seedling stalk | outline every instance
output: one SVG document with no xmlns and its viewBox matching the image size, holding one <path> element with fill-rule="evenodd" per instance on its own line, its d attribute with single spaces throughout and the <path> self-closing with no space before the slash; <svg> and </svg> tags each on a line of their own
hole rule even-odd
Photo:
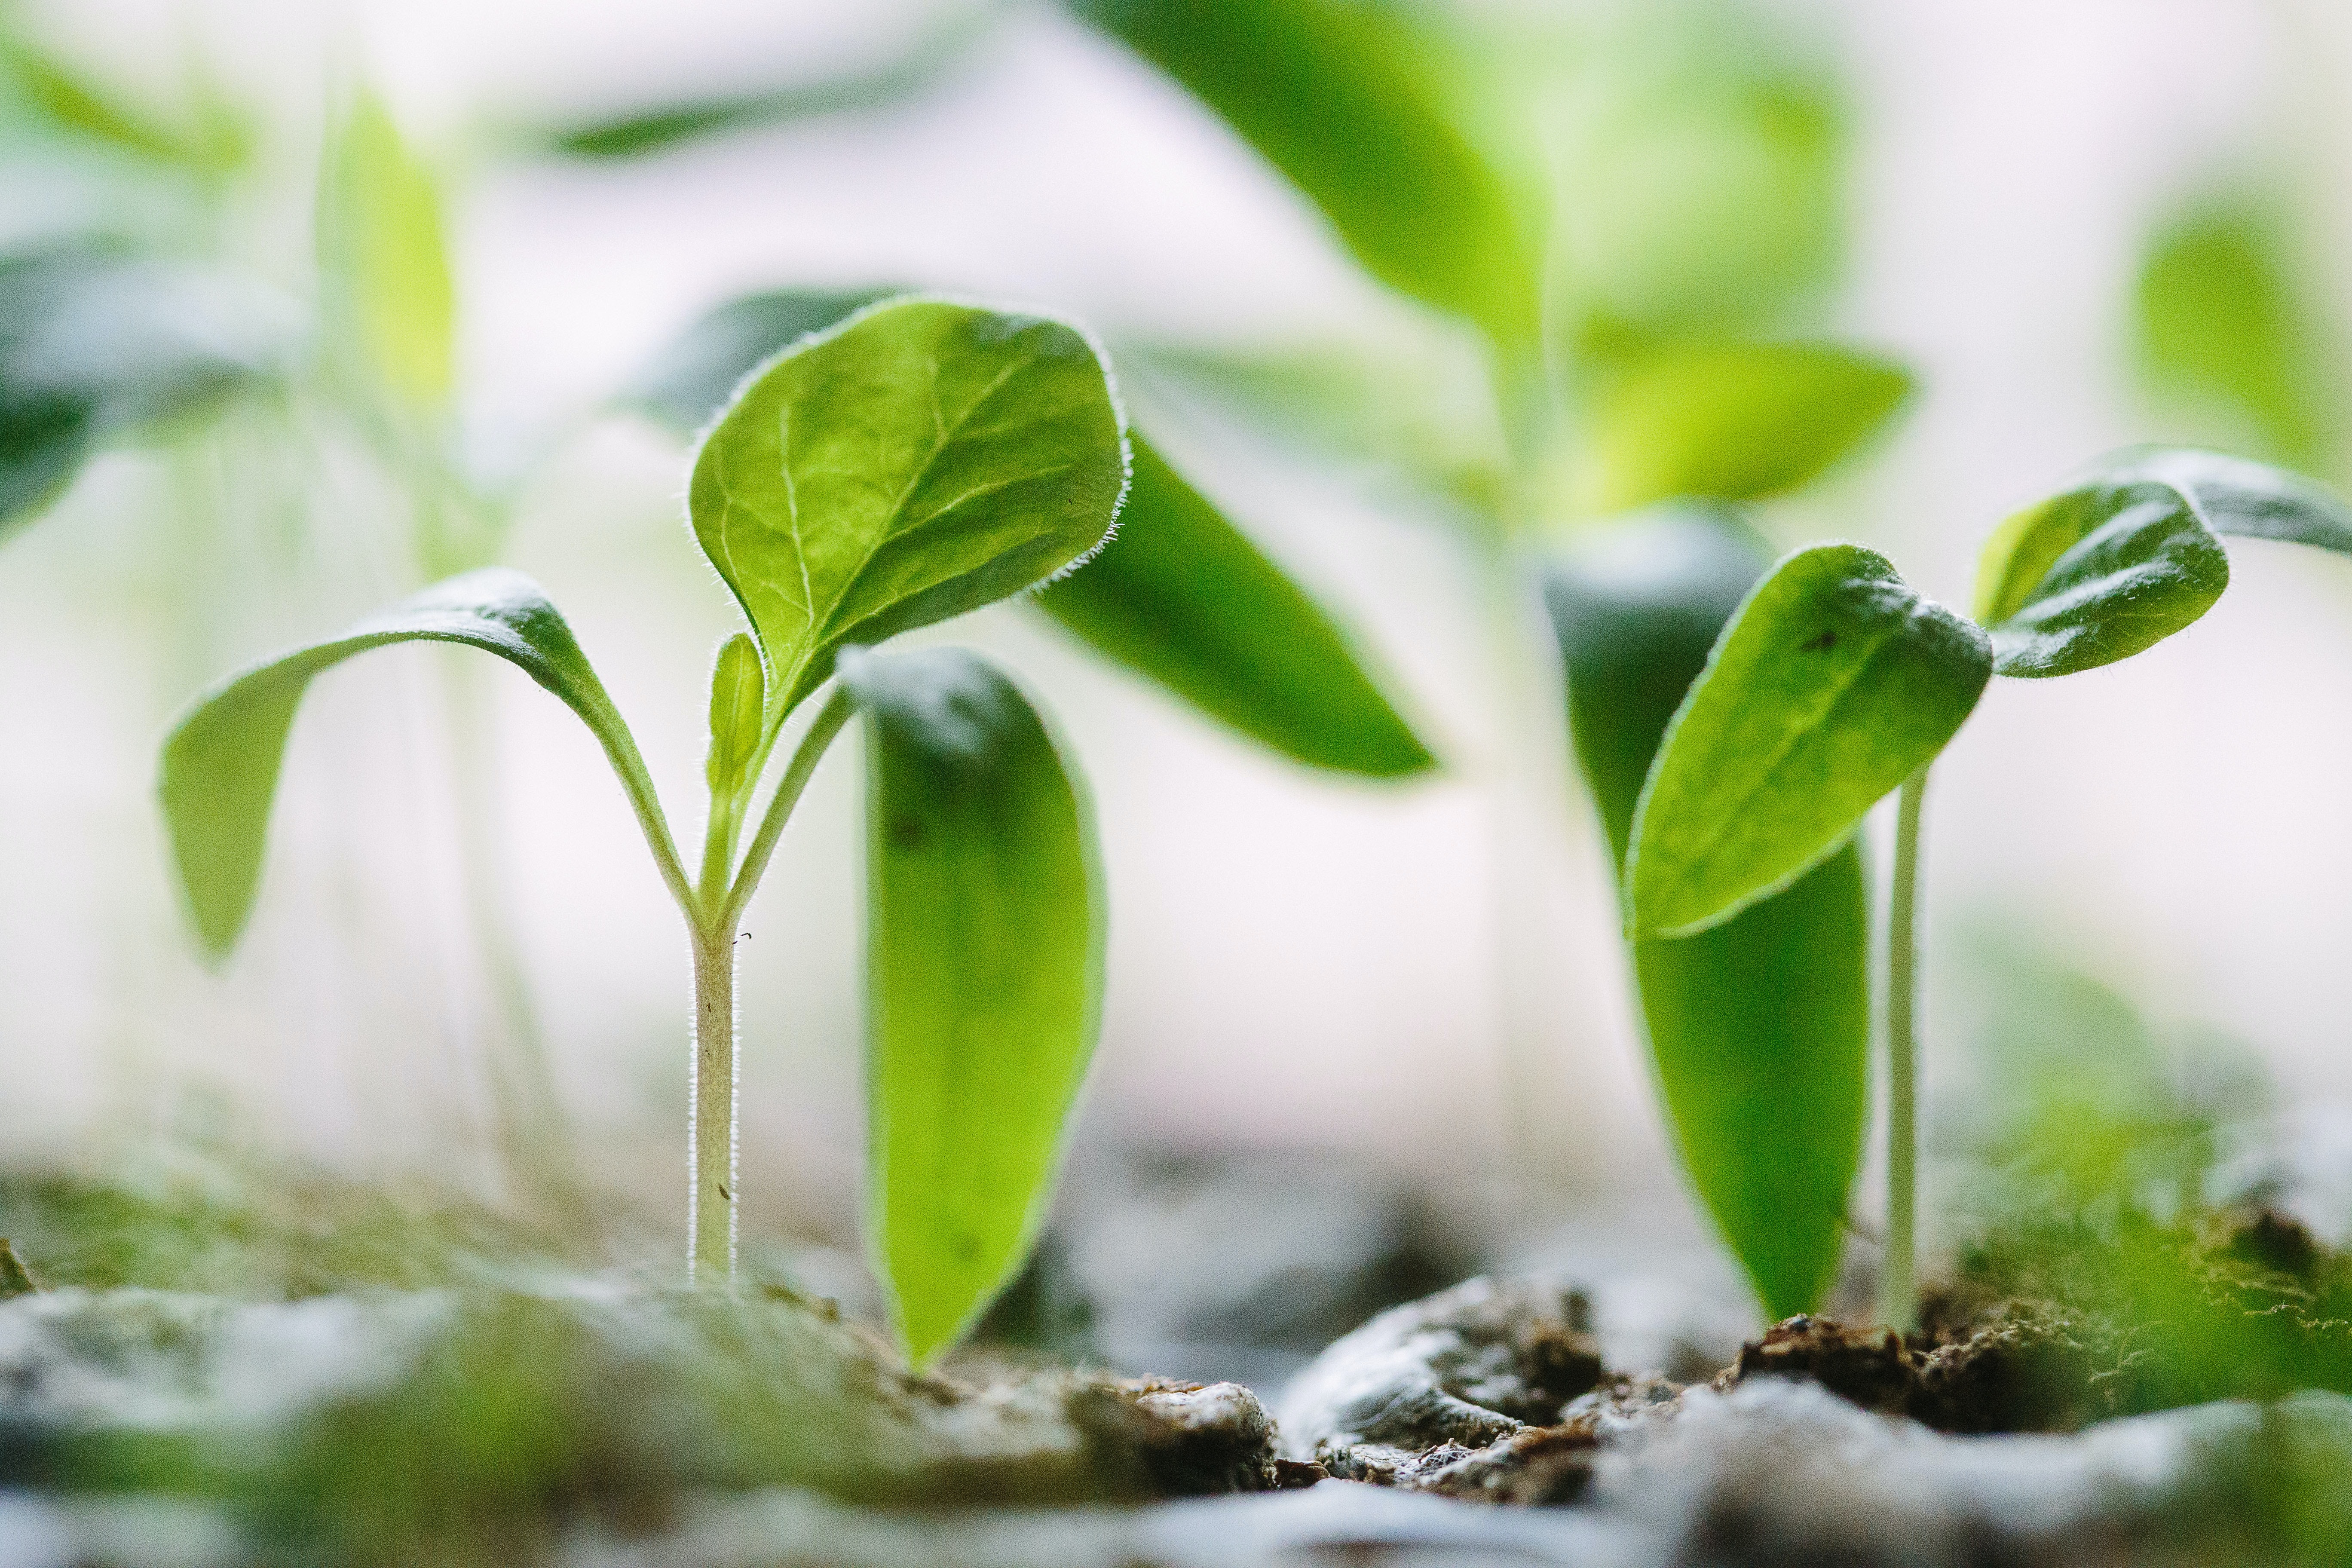
<svg viewBox="0 0 2352 1568">
<path fill-rule="evenodd" d="M 1888 977 L 1885 1001 L 1889 1072 L 1888 1153 L 1886 1243 L 1881 1281 L 1881 1319 L 1889 1326 L 1906 1333 L 1916 1327 L 1916 1120 L 1918 1100 L 1916 1017 L 1916 931 L 1921 822 L 1929 768 L 1924 765 L 1899 789 L 1887 951 Z"/>
</svg>

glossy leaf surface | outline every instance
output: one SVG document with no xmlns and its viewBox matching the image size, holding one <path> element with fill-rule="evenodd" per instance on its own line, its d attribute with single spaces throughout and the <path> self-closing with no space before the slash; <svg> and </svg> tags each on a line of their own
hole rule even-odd
<svg viewBox="0 0 2352 1568">
<path fill-rule="evenodd" d="M 1326 614 L 1138 437 L 1133 442 L 1133 480 L 1116 539 L 1086 569 L 1049 586 L 1039 598 L 1044 610 L 1115 661 L 1152 679 L 1245 735 L 1307 764 L 1378 777 L 1412 773 L 1433 766 L 1433 758 L 1364 670 L 1346 636 Z"/>
<path fill-rule="evenodd" d="M 1881 555 L 1855 544 L 1824 544 L 1788 556 L 1760 583 L 1726 629 L 1668 729 L 1636 810 L 1628 872 L 1628 931 L 1637 938 L 1686 936 L 1706 929 L 1788 885 L 1845 842 L 1870 807 L 1941 751 L 1972 710 L 1992 671 L 1991 647 L 1981 629 L 1916 593 Z"/>
<path fill-rule="evenodd" d="M 2201 521 L 2217 534 L 2288 542 L 2352 555 L 2352 504 L 2326 487 L 2298 473 L 2214 451 L 2179 447 L 2126 448 L 2097 465 L 2113 483 L 2147 479 L 2173 486 L 2186 497 Z"/>
<path fill-rule="evenodd" d="M 2151 473 L 2120 472 L 2100 476 L 2011 517 L 1989 540 L 1979 567 L 1977 614 L 1992 633 L 1997 671 L 2007 676 L 2039 678 L 2080 672 L 2137 654 L 2194 622 L 2220 597 L 2230 577 L 2227 554 L 2187 490 Z"/>
<path fill-rule="evenodd" d="M 742 605 L 770 664 L 771 725 L 828 677 L 836 649 L 950 617 L 1026 589 L 1084 559 L 1109 533 L 1126 482 L 1126 442 L 1107 368 L 1087 338 L 1062 322 L 926 300 L 884 304 L 793 349 L 748 386 L 707 437 L 694 467 L 688 500 L 698 539 Z"/>
<path fill-rule="evenodd" d="M 363 92 L 354 100 L 331 147 L 320 211 L 320 258 L 332 304 L 372 371 L 395 396 L 415 404 L 435 406 L 447 399 L 455 381 L 456 295 L 444 230 L 441 195 L 433 174 L 405 142 L 382 100 Z"/>
<path fill-rule="evenodd" d="M 1843 1242 L 1844 1205 L 1860 1163 L 1867 1101 L 1869 919 L 1860 849 L 1851 842 L 1786 889 L 1696 937 L 1633 942 L 1631 952 L 1655 1079 L 1685 1171 L 1773 1319 L 1817 1309 L 1834 1275 Z M 1676 509 L 1630 523 L 1548 573 L 1545 595 L 1564 658 L 1576 753 L 1620 867 L 1629 846 L 1638 795 L 1669 720 L 1701 671 L 1721 629 L 1769 561 L 1761 540 L 1729 514 Z"/>
<path fill-rule="evenodd" d="M 1587 510 L 1606 515 L 1678 497 L 1739 500 L 1779 493 L 1809 481 L 1879 430 L 1909 395 L 1910 378 L 1893 363 L 1831 346 L 1801 343 L 1678 343 L 1643 356 L 1608 383 L 1593 412 Z"/>
<path fill-rule="evenodd" d="M 645 367 L 622 399 L 677 429 L 698 432 L 725 407 L 748 375 L 771 357 L 803 337 L 828 329 L 859 310 L 898 291 L 890 289 L 775 290 L 752 294 L 724 303 L 705 314 Z"/>
<path fill-rule="evenodd" d="M 1505 184 L 1446 115 L 1425 74 L 1431 41 L 1416 35 L 1401 10 L 1351 0 L 1076 0 L 1074 8 L 1189 89 L 1318 205 L 1368 271 L 1403 293 L 1470 319 L 1507 343 L 1526 342 L 1537 331 L 1536 272 Z"/>
<path fill-rule="evenodd" d="M 2143 263 L 2135 298 L 2136 348 L 2142 379 L 2169 405 L 2183 405 L 2208 426 L 2210 438 L 2252 442 L 2267 456 L 2305 467 L 2324 462 L 2340 447 L 2346 405 L 2339 335 L 2301 274 L 2288 205 L 2251 202 L 2236 195 L 2188 210 L 2155 237 Z"/>
<path fill-rule="evenodd" d="M 211 408 L 269 375 L 281 331 L 263 300 L 207 275 L 88 247 L 66 247 L 0 258 L 0 531 L 40 509 L 60 493 L 86 458 L 109 442 Z"/>
<path fill-rule="evenodd" d="M 1060 1154 L 1064 1126 L 1082 1084 L 1098 1026 L 1104 906 L 1088 807 L 1036 713 L 1012 682 L 968 650 L 943 647 L 895 657 L 845 650 L 840 677 L 866 714 L 868 776 L 868 1225 L 877 1272 L 891 1290 L 896 1323 L 911 1361 L 924 1365 L 964 1332 L 1022 1264 L 1042 1222 Z"/>
<path fill-rule="evenodd" d="M 171 730 L 163 747 L 160 795 L 186 906 L 205 950 L 217 959 L 230 952 L 250 917 L 264 859 L 268 821 L 290 726 L 310 679 L 329 668 L 373 648 L 419 641 L 455 643 L 489 652 L 517 666 L 573 710 L 593 731 L 624 782 L 649 832 L 659 824 L 652 789 L 634 741 L 561 616 L 531 579 L 507 569 L 488 569 L 444 581 L 331 638 L 262 661 L 219 682 L 194 700 Z"/>
</svg>

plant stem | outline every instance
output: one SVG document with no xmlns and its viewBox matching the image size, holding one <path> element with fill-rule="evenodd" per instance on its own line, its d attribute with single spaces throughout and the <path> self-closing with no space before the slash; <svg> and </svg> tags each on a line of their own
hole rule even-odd
<svg viewBox="0 0 2352 1568">
<path fill-rule="evenodd" d="M 689 1107 L 689 1201 L 688 1268 L 689 1282 L 731 1282 L 735 1269 L 737 1234 L 736 1205 L 739 1116 L 737 1077 L 739 1051 L 734 995 L 734 934 L 732 930 L 697 927 L 694 936 L 694 1044 Z"/>
<path fill-rule="evenodd" d="M 694 1005 L 688 1146 L 689 1196 L 688 1271 L 690 1283 L 731 1282 L 736 1268 L 738 1168 L 740 1142 L 739 1044 L 734 1000 L 737 926 L 800 796 L 825 750 L 855 710 L 855 702 L 836 686 L 803 733 L 730 886 L 726 881 L 727 861 L 740 817 L 740 802 L 714 800 L 707 835 L 700 891 L 679 899 L 688 917 L 693 952 Z"/>
<path fill-rule="evenodd" d="M 1921 816 L 1928 772 L 1925 765 L 1902 785 L 1899 795 L 1887 947 L 1886 1029 L 1889 1068 L 1889 1109 L 1886 1237 L 1880 1291 L 1881 1317 L 1888 1326 L 1907 1333 L 1916 1326 L 1916 1255 L 1917 1142 L 1916 938 Z"/>
</svg>

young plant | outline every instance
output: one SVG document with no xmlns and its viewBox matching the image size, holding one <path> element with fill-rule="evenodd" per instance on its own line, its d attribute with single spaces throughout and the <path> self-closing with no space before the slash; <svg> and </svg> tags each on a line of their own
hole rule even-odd
<svg viewBox="0 0 2352 1568">
<path fill-rule="evenodd" d="M 688 495 L 693 530 L 749 623 L 719 649 L 712 679 L 706 833 L 698 868 L 682 859 L 633 737 L 554 606 L 520 574 L 492 567 L 453 577 L 335 637 L 255 665 L 200 695 L 165 741 L 161 792 L 188 910 L 206 950 L 224 958 L 245 928 L 257 895 L 271 798 L 294 712 L 313 677 L 356 653 L 420 639 L 476 647 L 520 667 L 584 721 L 619 778 L 662 879 L 687 921 L 694 984 L 688 1262 L 693 1279 L 730 1278 L 736 1250 L 738 1092 L 734 986 L 737 929 L 796 802 L 832 739 L 863 712 L 868 761 L 868 1231 L 906 1348 L 919 1364 L 950 1344 L 1020 1263 L 1038 1221 L 1097 1028 L 1103 910 L 1087 806 L 1047 730 L 1015 684 L 974 654 L 951 648 L 880 655 L 867 646 L 1022 592 L 1082 563 L 1108 539 L 1128 482 L 1126 434 L 1107 367 L 1090 341 L 1064 322 L 917 298 L 879 305 L 799 344 L 748 381 L 700 447 Z M 778 754 L 788 757 L 762 807 L 758 790 Z"/>
<path fill-rule="evenodd" d="M 1979 565 L 1974 620 L 1927 600 L 1880 554 L 1854 544 L 1816 544 L 1782 559 L 1740 604 L 1667 726 L 1633 816 L 1624 883 L 1627 937 L 1638 945 L 1703 940 L 1785 900 L 1787 890 L 1848 848 L 1858 825 L 1879 799 L 1899 790 L 1885 980 L 1889 1100 L 1886 1230 L 1880 1309 L 1888 1323 L 1906 1330 L 1916 1321 L 1916 933 L 1923 806 L 1930 766 L 1970 714 L 1993 674 L 2032 679 L 2075 673 L 2131 657 L 2194 622 L 2218 599 L 2229 581 L 2223 535 L 2286 540 L 2352 554 L 2352 508 L 2312 482 L 2278 469 L 2203 450 L 2135 448 L 2101 459 L 2065 491 L 2012 516 L 1991 535 Z M 1756 1117 L 1739 1100 L 1746 1063 L 1693 1081 L 1685 1091 L 1711 1122 Z M 1819 1269 L 1834 1267 L 1835 1234 L 1820 1238 Z M 1715 1157 L 1748 1158 L 1736 1145 Z"/>
</svg>

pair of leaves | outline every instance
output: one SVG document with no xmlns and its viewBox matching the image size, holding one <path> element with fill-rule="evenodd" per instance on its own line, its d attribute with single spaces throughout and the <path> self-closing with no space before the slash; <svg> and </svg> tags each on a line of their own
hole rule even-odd
<svg viewBox="0 0 2352 1568">
<path fill-rule="evenodd" d="M 1374 777 L 1406 775 L 1434 765 L 1427 750 L 1383 694 L 1338 624 L 1138 436 L 1131 436 L 1132 475 L 1116 541 L 1085 570 L 1049 585 L 1038 598 L 1042 608 L 1098 652 L 1155 681 L 1239 731 L 1301 763 Z M 858 291 L 782 291 L 750 296 L 720 307 L 694 325 L 639 378 L 628 400 L 676 428 L 699 426 L 748 373 L 786 345 L 831 326 L 876 297 Z M 714 463 L 708 495 L 715 500 L 726 478 Z"/>
<path fill-rule="evenodd" d="M 1773 1319 L 1816 1309 L 1836 1273 L 1846 1197 L 1861 1159 L 1869 1033 L 1868 911 L 1860 853 L 1851 843 L 1781 893 L 1687 941 L 1638 941 L 1631 952 L 1651 1061 L 1685 1170 Z M 1669 720 L 1701 671 L 1721 629 L 1770 560 L 1760 539 L 1731 515 L 1680 509 L 1634 521 L 1547 571 L 1546 599 L 1563 655 L 1575 751 L 1620 868 L 1630 847 L 1637 797 Z"/>
<path fill-rule="evenodd" d="M 212 409 L 271 375 L 282 331 L 264 300 L 210 275 L 89 246 L 71 245 L 0 258 L 0 533 L 40 510 L 60 494 L 88 458 L 106 445 Z"/>
<path fill-rule="evenodd" d="M 873 1229 L 910 1355 L 927 1361 L 952 1339 L 1018 1267 L 1049 1192 L 1064 1122 L 1094 1043 L 1100 982 L 1102 900 L 1085 805 L 1040 721 L 1013 686 L 970 655 L 944 649 L 893 658 L 847 653 L 848 644 L 957 614 L 1066 569 L 1100 544 L 1115 519 L 1125 454 L 1107 372 L 1082 334 L 1057 322 L 919 300 L 881 308 L 803 343 L 753 382 L 705 442 L 693 490 L 697 533 L 751 616 L 754 639 L 724 648 L 713 695 L 712 782 L 738 788 L 797 699 L 835 671 L 868 718 L 872 797 Z M 702 921 L 635 743 L 561 616 L 528 578 L 497 569 L 454 578 L 339 637 L 256 665 L 200 696 L 166 741 L 161 794 L 190 911 L 208 950 L 225 955 L 249 918 L 262 863 L 268 810 L 293 715 L 312 678 L 349 657 L 398 642 L 439 641 L 471 647 L 513 662 L 579 714 L 602 743 L 680 906 Z"/>
<path fill-rule="evenodd" d="M 1637 938 L 1683 936 L 1707 930 L 1789 883 L 1837 849 L 1877 800 L 1933 761 L 1968 717 L 1992 673 L 2034 678 L 2076 673 L 2131 656 L 2194 622 L 2218 597 L 2229 580 L 2221 534 L 2284 540 L 2352 554 L 2352 508 L 2307 479 L 2241 459 L 2188 449 L 2131 449 L 2099 462 L 2069 490 L 2011 517 L 1990 539 L 1979 572 L 1977 625 L 1922 597 L 1877 554 L 1856 545 L 1811 546 L 1780 563 L 1732 620 L 1669 730 L 1637 810 L 1626 902 L 1629 929 Z"/>
</svg>

